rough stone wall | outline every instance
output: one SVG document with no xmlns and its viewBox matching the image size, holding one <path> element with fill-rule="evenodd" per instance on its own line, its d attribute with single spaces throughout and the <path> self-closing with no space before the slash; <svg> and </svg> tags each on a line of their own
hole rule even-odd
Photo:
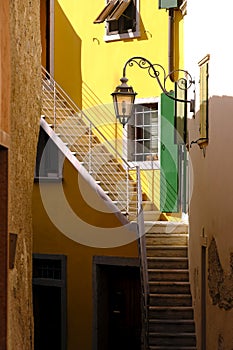
<svg viewBox="0 0 233 350">
<path fill-rule="evenodd" d="M 9 303 L 8 316 L 8 350 L 25 350 L 33 348 L 33 329 L 31 268 L 32 264 L 32 225 L 31 204 L 37 141 L 39 127 L 40 109 L 41 73 L 40 69 L 41 55 L 40 32 L 40 0 L 10 0 L 10 30 L 11 52 L 11 98 L 10 102 L 11 142 L 9 160 L 9 177 L 10 181 L 9 198 L 9 231 L 18 234 L 15 263 L 15 267 L 9 271 L 9 286 L 8 299 Z"/>
</svg>

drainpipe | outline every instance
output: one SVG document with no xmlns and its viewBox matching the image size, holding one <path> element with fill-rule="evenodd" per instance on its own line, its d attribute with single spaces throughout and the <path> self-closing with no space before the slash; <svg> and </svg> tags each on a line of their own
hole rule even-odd
<svg viewBox="0 0 233 350">
<path fill-rule="evenodd" d="M 170 76 L 170 80 L 173 82 L 175 81 L 174 76 L 174 72 L 173 74 L 174 68 L 174 9 L 169 9 L 168 26 L 168 75 Z"/>
</svg>

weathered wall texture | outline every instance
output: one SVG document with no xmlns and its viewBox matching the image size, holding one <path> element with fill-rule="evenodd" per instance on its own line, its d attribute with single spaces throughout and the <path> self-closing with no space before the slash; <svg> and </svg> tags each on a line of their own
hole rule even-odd
<svg viewBox="0 0 233 350">
<path fill-rule="evenodd" d="M 223 325 L 216 330 L 216 335 L 218 335 L 216 350 L 233 350 L 233 342 L 232 325 L 230 320 L 230 316 L 232 312 L 233 306 L 233 255 L 232 253 L 228 256 L 230 264 L 230 268 L 228 272 L 227 269 L 223 269 L 219 255 L 218 251 L 218 247 L 215 238 L 212 238 L 208 248 L 208 289 L 212 304 L 218 307 L 220 313 L 223 309 L 229 314 L 228 318 L 224 320 Z"/>
<path fill-rule="evenodd" d="M 32 299 L 31 290 L 31 261 L 32 239 L 31 201 L 33 182 L 35 158 L 40 115 L 40 93 L 41 89 L 40 84 L 41 80 L 40 69 L 41 50 L 40 45 L 39 9 L 39 0 L 10 0 L 10 23 L 11 57 L 11 100 L 10 104 L 11 124 L 11 142 L 9 162 L 9 176 L 10 180 L 9 205 L 9 231 L 18 234 L 18 240 L 16 254 L 15 267 L 9 273 L 9 305 L 8 336 L 9 350 L 23 350 L 32 349 L 33 339 Z"/>
<path fill-rule="evenodd" d="M 219 256 L 217 247 L 216 242 L 214 238 L 212 238 L 210 245 L 208 249 L 208 274 L 209 292 L 212 299 L 213 304 L 218 306 L 223 309 L 228 310 L 233 309 L 233 253 L 230 254 L 230 273 L 227 273 L 223 270 Z"/>
</svg>

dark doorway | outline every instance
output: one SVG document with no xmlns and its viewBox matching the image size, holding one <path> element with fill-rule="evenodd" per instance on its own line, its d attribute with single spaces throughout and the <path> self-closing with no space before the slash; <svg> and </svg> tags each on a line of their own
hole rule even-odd
<svg viewBox="0 0 233 350">
<path fill-rule="evenodd" d="M 202 270 L 201 271 L 201 317 L 201 335 L 202 333 L 201 340 L 201 350 L 206 350 L 206 246 L 202 246 L 201 261 Z"/>
<path fill-rule="evenodd" d="M 61 255 L 33 254 L 33 301 L 34 323 L 34 350 L 49 350 L 53 349 L 60 350 L 66 350 L 67 346 L 66 345 L 66 256 Z"/>
<path fill-rule="evenodd" d="M 42 50 L 41 55 L 41 62 L 44 68 L 45 67 L 49 72 L 50 64 L 50 0 L 40 0 L 40 17 L 41 37 Z"/>
<path fill-rule="evenodd" d="M 103 350 L 127 350 L 132 349 L 137 350 L 141 350 L 141 300 L 140 277 L 139 267 L 133 266 L 96 265 L 96 275 L 97 281 L 96 288 L 97 306 L 96 304 L 97 318 L 97 335 L 96 344 L 94 344 L 94 349 Z"/>
<path fill-rule="evenodd" d="M 33 289 L 34 311 L 34 328 L 35 350 L 50 350 L 52 349 L 61 350 L 61 289 L 58 287 L 45 286 L 35 285 Z"/>
<path fill-rule="evenodd" d="M 0 204 L 0 265 L 1 269 L 0 278 L 0 337 L 0 349 L 6 349 L 7 339 L 7 277 L 8 265 L 7 267 L 8 255 L 7 253 L 8 249 L 8 187 L 8 150 L 0 145 L 0 199 L 1 197 Z"/>
<path fill-rule="evenodd" d="M 41 64 L 53 77 L 54 73 L 54 18 L 54 0 L 40 0 L 40 18 L 41 40 L 41 44 L 42 48 L 41 55 Z"/>
</svg>

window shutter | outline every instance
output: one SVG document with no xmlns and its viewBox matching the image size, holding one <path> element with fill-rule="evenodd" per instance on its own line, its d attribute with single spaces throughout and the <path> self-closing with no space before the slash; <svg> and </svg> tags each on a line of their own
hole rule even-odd
<svg viewBox="0 0 233 350">
<path fill-rule="evenodd" d="M 160 183 L 160 208 L 161 212 L 178 212 L 178 146 L 174 142 L 174 114 L 175 110 L 174 101 L 168 97 L 163 93 L 161 96 L 161 137 L 160 158 L 161 162 Z"/>
<path fill-rule="evenodd" d="M 208 61 L 203 60 L 199 62 L 200 70 L 200 137 L 203 141 L 208 140 Z"/>
<path fill-rule="evenodd" d="M 93 23 L 95 24 L 102 23 L 103 23 L 112 12 L 114 10 L 115 6 L 118 2 L 118 0 L 110 0 L 105 7 L 101 12 L 98 17 L 97 17 Z"/>
<path fill-rule="evenodd" d="M 131 1 L 132 0 L 121 0 L 119 3 L 107 19 L 109 21 L 111 21 L 118 20 L 120 17 L 122 15 L 129 5 Z"/>
</svg>

